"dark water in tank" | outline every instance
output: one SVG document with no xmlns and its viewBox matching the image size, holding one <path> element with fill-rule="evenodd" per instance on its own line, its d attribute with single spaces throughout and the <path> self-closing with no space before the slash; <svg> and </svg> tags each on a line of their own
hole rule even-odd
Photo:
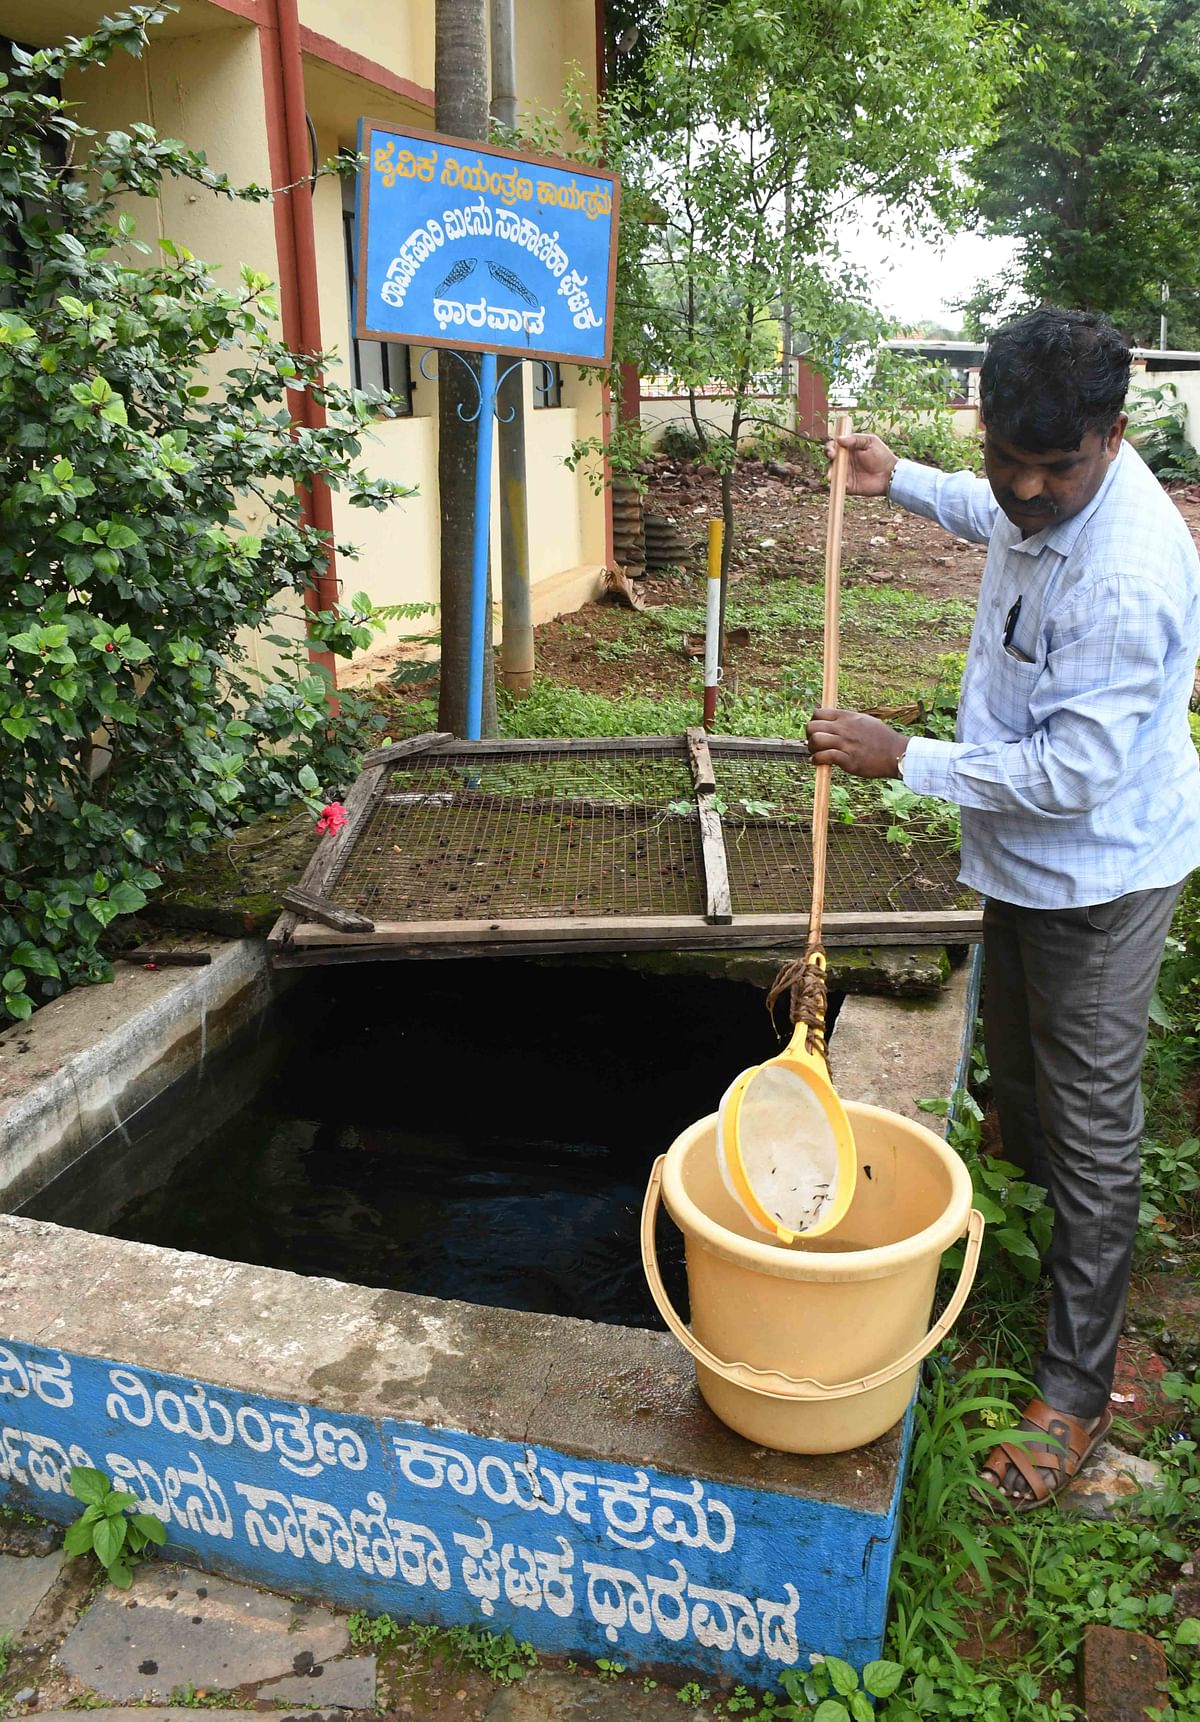
<svg viewBox="0 0 1200 1722">
<path fill-rule="evenodd" d="M 166 1144 L 185 1116 L 193 1129 L 237 1077 L 226 1066 L 213 1071 L 148 1133 L 106 1201 L 51 1189 L 24 1211 L 125 1238 L 382 1288 L 629 1325 L 662 1326 L 645 1286 L 637 1240 L 641 1203 L 651 1163 L 686 1125 L 715 1108 L 732 1075 L 775 1051 L 776 1037 L 757 989 L 727 982 L 655 977 L 613 969 L 500 961 L 383 963 L 308 973 L 272 1015 L 268 1077 L 248 1102 L 179 1157 Z M 669 1285 L 686 1314 L 681 1240 L 667 1220 L 660 1222 L 660 1249 Z"/>
</svg>

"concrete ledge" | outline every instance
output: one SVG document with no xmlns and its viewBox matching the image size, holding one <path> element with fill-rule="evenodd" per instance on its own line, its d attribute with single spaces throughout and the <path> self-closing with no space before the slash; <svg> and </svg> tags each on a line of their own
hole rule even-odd
<svg viewBox="0 0 1200 1722">
<path fill-rule="evenodd" d="M 967 1081 L 963 1061 L 972 1044 L 977 981 L 971 961 L 952 972 L 942 992 L 935 999 L 886 999 L 850 993 L 843 1002 L 829 1043 L 833 1079 L 842 1097 L 890 1109 L 941 1133 L 945 1123 L 919 1110 L 918 1101 L 928 1098 L 949 1098 Z"/>
<path fill-rule="evenodd" d="M 17 1207 L 108 1134 L 120 1136 L 135 1113 L 220 1049 L 263 1010 L 279 984 L 259 940 L 206 942 L 214 960 L 207 968 L 148 971 L 122 963 L 109 985 L 75 989 L 40 1009 L 31 1020 L 0 1033 L 0 1207 Z"/>
<path fill-rule="evenodd" d="M 604 588 L 604 567 L 598 564 L 583 564 L 562 571 L 532 584 L 530 601 L 533 625 L 538 625 L 574 611 L 599 597 Z"/>
<path fill-rule="evenodd" d="M 63 1521 L 80 1510 L 66 1488 L 72 1464 L 94 1464 L 116 1478 L 168 1527 L 168 1553 L 198 1566 L 323 1601 L 445 1624 L 472 1622 L 527 1638 L 548 1654 L 616 1657 L 631 1667 L 717 1675 L 762 1687 L 818 1650 L 860 1665 L 880 1652 L 909 1428 L 900 1425 L 865 1450 L 801 1459 L 753 1447 L 717 1423 L 699 1399 L 691 1365 L 668 1336 L 347 1285 L 116 1240 L 14 1216 L 0 1216 L 0 1500 Z M 87 1131 L 119 1130 L 129 1094 L 162 1092 L 172 1073 L 192 1068 L 270 996 L 262 947 L 246 942 L 221 948 L 210 970 L 123 974 L 116 987 L 72 995 L 0 1040 L 0 1135 L 10 1187 L 37 1179 L 88 1145 Z M 841 1092 L 910 1112 L 924 1094 L 949 1094 L 959 1080 L 972 994 L 964 969 L 931 1005 L 847 999 L 832 1042 Z"/>
<path fill-rule="evenodd" d="M 71 1464 L 93 1464 L 117 1478 L 169 1527 L 168 1554 L 219 1572 L 321 1600 L 448 1624 L 465 1620 L 516 1633 L 552 1655 L 617 1655 L 630 1666 L 709 1673 L 765 1685 L 818 1649 L 861 1663 L 880 1653 L 907 1431 L 900 1427 L 858 1452 L 804 1460 L 752 1447 L 719 1424 L 699 1401 L 691 1366 L 667 1336 L 348 1286 L 102 1238 L 8 1216 L 0 1227 L 0 1499 L 51 1518 L 72 1519 L 79 1506 L 65 1491 Z"/>
<path fill-rule="evenodd" d="M 538 958 L 539 963 L 558 966 L 620 968 L 655 975 L 729 981 L 748 985 L 765 996 L 779 970 L 796 956 L 796 949 L 776 948 L 757 949 L 630 951 L 611 956 L 596 952 Z M 946 985 L 953 969 L 945 946 L 910 947 L 890 946 L 833 948 L 827 953 L 829 990 L 917 998 L 937 997 Z"/>
</svg>

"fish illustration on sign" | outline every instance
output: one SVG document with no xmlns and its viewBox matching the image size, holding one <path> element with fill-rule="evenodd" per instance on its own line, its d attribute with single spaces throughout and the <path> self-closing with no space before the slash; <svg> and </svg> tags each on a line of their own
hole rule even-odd
<svg viewBox="0 0 1200 1722">
<path fill-rule="evenodd" d="M 543 333 L 545 310 L 537 298 L 511 269 L 488 260 L 486 265 L 489 275 L 507 292 L 522 300 L 527 309 L 491 304 L 483 293 L 477 301 L 467 303 L 448 296 L 450 290 L 459 286 L 474 274 L 478 260 L 463 258 L 454 264 L 435 291 L 432 307 L 440 328 L 455 325 L 526 335 Z"/>
</svg>

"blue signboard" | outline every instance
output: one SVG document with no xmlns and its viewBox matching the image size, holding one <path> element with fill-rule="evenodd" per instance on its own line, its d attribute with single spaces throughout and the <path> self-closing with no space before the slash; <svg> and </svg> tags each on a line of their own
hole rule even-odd
<svg viewBox="0 0 1200 1722">
<path fill-rule="evenodd" d="M 619 184 L 611 174 L 428 132 L 406 131 L 366 119 L 360 123 L 359 150 L 365 162 L 358 175 L 356 333 L 359 337 L 434 347 L 510 353 L 578 363 L 604 364 L 611 352 Z"/>
</svg>

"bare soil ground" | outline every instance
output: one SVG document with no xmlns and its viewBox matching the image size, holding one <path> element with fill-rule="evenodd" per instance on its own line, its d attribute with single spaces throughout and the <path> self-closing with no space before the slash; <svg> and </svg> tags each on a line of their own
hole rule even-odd
<svg viewBox="0 0 1200 1722">
<path fill-rule="evenodd" d="M 938 681 L 937 657 L 965 649 L 985 552 L 881 501 L 847 501 L 842 563 L 843 605 L 842 653 L 847 686 L 858 700 L 903 698 Z M 823 482 L 798 469 L 782 474 L 748 459 L 734 476 L 735 530 L 727 620 L 730 627 L 748 629 L 749 638 L 729 645 L 727 679 L 733 693 L 759 688 L 803 694 L 819 680 L 827 496 Z M 647 608 L 640 616 L 601 602 L 537 630 L 537 670 L 552 679 L 606 694 L 683 692 L 694 679 L 683 636 L 702 630 L 706 522 L 721 513 L 717 476 L 660 457 L 649 476 L 645 509 L 669 517 L 695 549 L 688 568 L 648 576 L 643 583 Z"/>
<path fill-rule="evenodd" d="M 847 705 L 890 707 L 952 694 L 957 681 L 957 658 L 966 648 L 986 552 L 881 500 L 847 499 L 842 562 L 841 699 Z M 728 650 L 725 688 L 731 695 L 771 694 L 795 702 L 796 728 L 819 696 L 822 641 L 822 592 L 827 494 L 816 471 L 745 460 L 734 477 L 736 527 L 726 623 L 736 632 Z M 717 474 L 658 456 L 647 474 L 646 510 L 672 519 L 692 550 L 687 566 L 649 575 L 641 583 L 647 607 L 638 613 L 611 602 L 594 603 L 536 629 L 537 674 L 563 686 L 615 698 L 633 695 L 699 697 L 698 637 L 703 630 L 705 524 L 721 512 Z M 409 692 L 388 690 L 384 703 L 396 708 L 390 731 L 412 727 L 404 707 L 437 691 L 434 683 Z M 1176 487 L 1173 498 L 1200 543 L 1200 485 Z"/>
</svg>

